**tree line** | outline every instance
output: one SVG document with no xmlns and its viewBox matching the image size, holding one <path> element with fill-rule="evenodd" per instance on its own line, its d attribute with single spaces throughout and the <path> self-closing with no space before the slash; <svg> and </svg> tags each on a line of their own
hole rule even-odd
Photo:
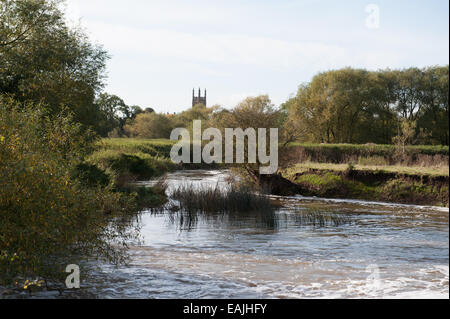
<svg viewBox="0 0 450 319">
<path fill-rule="evenodd" d="M 306 129 L 302 139 L 306 141 L 324 143 L 365 143 L 388 144 L 395 142 L 394 138 L 407 132 L 412 143 L 449 145 L 449 66 L 435 66 L 421 69 L 417 68 L 411 68 L 400 70 L 387 70 L 371 71 L 348 68 L 320 73 L 313 78 L 311 82 L 303 84 L 299 87 L 297 94 L 281 106 Z"/>
<path fill-rule="evenodd" d="M 100 136 L 126 137 L 167 138 L 174 127 L 188 127 L 193 119 L 211 120 L 212 116 L 228 110 L 219 106 L 208 108 L 198 106 L 178 114 L 156 114 L 153 109 L 127 105 L 120 97 L 104 92 L 105 71 L 108 54 L 101 46 L 92 44 L 80 28 L 68 27 L 64 19 L 64 13 L 59 9 L 60 1 L 39 0 L 35 1 L 22 1 L 2 0 L 0 22 L 0 94 L 6 95 L 23 104 L 30 101 L 44 104 L 50 114 L 58 114 L 63 110 L 70 110 L 75 121 L 92 130 Z M 449 105 L 448 101 L 449 87 L 449 66 L 434 66 L 421 69 L 417 68 L 371 71 L 349 68 L 318 73 L 310 82 L 300 85 L 296 94 L 280 106 L 280 120 L 288 122 L 280 124 L 287 130 L 295 128 L 299 140 L 306 142 L 331 143 L 365 143 L 390 144 L 406 140 L 410 143 L 449 145 Z"/>
<path fill-rule="evenodd" d="M 310 82 L 300 85 L 297 94 L 281 105 L 278 114 L 279 118 L 277 127 L 281 128 L 299 141 L 316 143 L 399 144 L 449 145 L 449 66 L 435 66 L 421 69 L 411 68 L 400 70 L 387 70 L 371 71 L 348 68 L 318 73 Z M 239 113 L 240 121 L 245 120 L 246 114 L 241 111 L 241 105 L 249 102 L 251 98 L 241 102 L 235 108 L 227 109 L 217 106 L 206 108 L 200 105 L 176 115 L 151 114 L 140 115 L 134 120 L 129 120 L 123 132 L 127 136 L 150 138 L 168 138 L 173 127 L 188 127 L 193 119 L 208 120 L 210 125 L 221 125 L 216 121 L 226 114 Z M 253 97 L 254 101 L 268 97 Z M 253 117 L 253 122 L 258 121 L 259 117 Z M 269 99 L 265 104 L 271 104 Z"/>
</svg>

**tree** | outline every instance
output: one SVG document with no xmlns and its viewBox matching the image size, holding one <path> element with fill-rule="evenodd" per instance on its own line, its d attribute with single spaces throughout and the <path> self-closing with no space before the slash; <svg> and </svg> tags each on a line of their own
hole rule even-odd
<svg viewBox="0 0 450 319">
<path fill-rule="evenodd" d="M 449 145 L 449 67 L 435 67 L 425 68 L 423 81 L 424 80 L 422 100 L 424 107 L 423 111 L 420 117 L 418 117 L 417 126 L 429 134 L 429 143 L 438 144 Z"/>
<path fill-rule="evenodd" d="M 0 66 L 0 93 L 7 94 L 20 101 L 33 101 L 37 103 L 42 102 L 47 105 L 52 114 L 58 114 L 63 106 L 67 106 L 73 112 L 75 120 L 87 126 L 95 128 L 99 110 L 93 101 L 103 87 L 105 65 L 108 55 L 101 47 L 90 43 L 86 35 L 78 28 L 70 28 L 66 25 L 63 12 L 59 8 L 61 1 L 49 0 L 1 0 L 0 5 Z"/>
<path fill-rule="evenodd" d="M 128 136 L 132 137 L 145 138 L 169 138 L 172 130 L 172 125 L 171 121 L 167 116 L 162 114 L 158 114 L 153 112 L 154 113 L 142 113 L 138 114 L 134 120 L 129 124 L 125 125 L 124 130 Z"/>
<path fill-rule="evenodd" d="M 409 120 L 402 118 L 399 124 L 398 133 L 398 135 L 393 138 L 393 142 L 396 146 L 397 153 L 403 158 L 405 156 L 406 152 L 406 146 L 412 143 L 413 143 L 414 139 L 416 126 L 416 122 L 414 121 L 407 121 Z"/>
<path fill-rule="evenodd" d="M 321 73 L 315 76 L 310 83 L 302 84 L 299 88 L 296 96 L 288 100 L 282 107 L 289 113 L 288 119 L 295 119 L 306 132 L 304 136 L 306 141 L 333 143 L 392 143 L 392 139 L 396 134 L 398 121 L 405 120 L 417 123 L 414 139 L 420 137 L 422 143 L 439 143 L 448 145 L 449 126 L 448 119 L 448 66 L 421 69 L 415 68 L 400 70 L 382 70 L 374 72 L 349 68 Z"/>
<path fill-rule="evenodd" d="M 99 110 L 97 122 L 97 132 L 104 137 L 111 135 L 119 137 L 125 135 L 124 127 L 127 122 L 131 121 L 139 114 L 144 112 L 140 106 L 128 106 L 120 97 L 106 93 L 101 93 L 95 102 L 95 104 Z"/>
<path fill-rule="evenodd" d="M 296 97 L 291 103 L 291 110 L 314 139 L 319 142 L 352 143 L 358 140 L 357 132 L 357 128 L 364 114 L 368 112 L 371 105 L 369 96 L 370 92 L 369 87 L 368 72 L 364 70 L 356 70 L 348 68 L 341 70 L 321 73 L 313 78 L 312 82 L 300 87 Z"/>
<path fill-rule="evenodd" d="M 216 112 L 219 108 L 218 106 L 206 107 L 202 104 L 198 104 L 193 107 L 176 115 L 173 119 L 173 127 L 187 128 L 192 129 L 192 124 L 194 120 L 201 120 L 205 123 L 209 121 L 212 116 L 214 112 Z"/>
<path fill-rule="evenodd" d="M 225 129 L 229 128 L 236 129 L 241 129 L 244 134 L 244 162 L 241 166 L 247 174 L 255 180 L 259 179 L 260 167 L 267 165 L 260 163 L 259 155 L 256 163 L 252 163 L 249 159 L 249 148 L 253 147 L 249 137 L 246 133 L 247 129 L 254 129 L 258 135 L 258 128 L 266 128 L 266 154 L 270 154 L 270 129 L 278 129 L 278 145 L 277 154 L 280 158 L 277 158 L 277 164 L 284 164 L 278 160 L 285 158 L 284 153 L 287 149 L 287 145 L 294 139 L 288 123 L 287 125 L 286 113 L 280 109 L 275 108 L 267 94 L 254 97 L 249 97 L 240 102 L 236 107 L 231 110 L 221 110 L 213 115 L 210 122 L 210 126 L 222 130 L 222 136 L 226 136 Z M 259 154 L 259 150 L 262 145 L 259 145 L 259 135 L 255 142 L 254 150 Z M 227 148 L 225 144 L 223 148 Z"/>
<path fill-rule="evenodd" d="M 110 95 L 106 93 L 102 93 L 96 100 L 95 102 L 99 109 L 99 118 L 97 124 L 97 132 L 102 136 L 107 136 L 109 132 L 118 127 L 119 127 L 120 123 L 119 110 L 125 109 L 127 107 L 125 103 L 122 99 L 115 95 Z"/>
</svg>

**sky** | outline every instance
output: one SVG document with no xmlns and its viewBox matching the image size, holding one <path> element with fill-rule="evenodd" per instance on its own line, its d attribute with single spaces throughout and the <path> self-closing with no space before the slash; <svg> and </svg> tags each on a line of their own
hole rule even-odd
<svg viewBox="0 0 450 319">
<path fill-rule="evenodd" d="M 328 0 L 192 0 L 188 1 L 170 0 L 66 0 L 67 21 L 83 28 L 93 42 L 103 45 L 111 57 L 107 65 L 108 76 L 105 91 L 119 96 L 129 105 L 154 108 L 158 112 L 180 112 L 192 106 L 192 88 L 207 88 L 208 106 L 218 104 L 227 108 L 233 107 L 246 97 L 267 94 L 277 107 L 294 95 L 299 85 L 310 81 L 318 72 L 346 67 L 363 68 L 371 70 L 390 68 L 420 67 L 449 64 L 449 2 L 445 0 L 348 0 L 344 1 Z"/>
</svg>

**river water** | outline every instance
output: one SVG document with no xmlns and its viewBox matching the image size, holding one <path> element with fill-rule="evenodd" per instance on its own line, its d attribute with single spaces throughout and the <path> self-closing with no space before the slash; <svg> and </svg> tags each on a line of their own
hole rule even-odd
<svg viewBox="0 0 450 319">
<path fill-rule="evenodd" d="M 145 212 L 138 218 L 141 229 L 142 243 L 130 247 L 131 261 L 129 265 L 117 268 L 102 264 L 85 285 L 84 293 L 101 298 L 449 298 L 449 230 L 448 209 L 442 208 L 310 198 L 299 197 L 276 197 L 283 207 L 268 217 L 257 213 L 201 216 L 194 220 L 179 218 L 182 214 L 169 211 L 157 214 Z M 169 192 L 180 184 L 187 184 L 197 187 L 227 187 L 227 171 L 180 171 L 168 175 Z M 345 224 L 320 226 L 306 223 L 298 217 L 306 212 L 317 212 L 345 217 Z"/>
</svg>

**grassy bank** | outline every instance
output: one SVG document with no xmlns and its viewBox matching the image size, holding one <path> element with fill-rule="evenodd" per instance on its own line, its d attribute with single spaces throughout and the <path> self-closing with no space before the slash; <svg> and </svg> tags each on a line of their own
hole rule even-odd
<svg viewBox="0 0 450 319">
<path fill-rule="evenodd" d="M 110 138 L 102 139 L 98 144 L 98 150 L 89 157 L 88 161 L 115 175 L 118 183 L 121 184 L 126 181 L 147 179 L 159 176 L 171 171 L 178 169 L 210 169 L 217 168 L 221 165 L 200 163 L 175 164 L 170 160 L 170 154 L 172 147 L 176 142 L 165 139 L 146 139 L 124 138 Z M 191 150 L 191 163 L 193 153 Z"/>
<path fill-rule="evenodd" d="M 175 142 L 167 139 L 146 139 L 124 138 L 110 138 L 106 139 L 102 139 L 100 143 L 101 149 L 115 151 L 123 153 L 133 154 L 140 153 L 149 155 L 154 157 L 161 158 L 170 158 L 170 153 L 171 149 Z"/>
<path fill-rule="evenodd" d="M 310 162 L 321 163 L 345 164 L 350 163 L 362 165 L 393 166 L 393 165 L 410 166 L 424 166 L 428 167 L 449 166 L 449 146 L 416 145 L 406 146 L 404 150 L 396 148 L 394 145 L 384 145 L 366 144 L 362 145 L 348 144 L 306 144 L 292 143 L 290 151 L 291 160 L 297 163 Z"/>
<path fill-rule="evenodd" d="M 292 160 L 296 163 L 302 163 L 306 162 L 321 163 L 344 164 L 350 163 L 368 166 L 411 166 L 434 167 L 448 167 L 449 163 L 449 147 L 438 145 L 411 145 L 405 147 L 405 152 L 400 154 L 394 145 L 386 145 L 366 144 L 362 145 L 350 144 L 323 144 L 291 143 L 289 152 Z M 153 157 L 166 158 L 170 158 L 170 151 L 175 142 L 167 139 L 145 139 L 123 138 L 102 139 L 102 149 L 115 151 L 128 154 L 146 154 Z"/>
<path fill-rule="evenodd" d="M 173 144 L 169 141 L 161 140 L 114 139 L 102 139 L 97 146 L 97 150 L 87 158 L 87 162 L 98 167 L 114 179 L 114 184 L 120 187 L 125 185 L 133 181 L 154 178 L 162 175 L 177 168 L 177 167 L 170 159 L 170 150 Z"/>
<path fill-rule="evenodd" d="M 163 184 L 159 184 L 154 187 L 141 187 L 133 186 L 133 182 L 140 180 L 146 180 L 159 177 L 179 167 L 169 159 L 172 142 L 165 140 L 144 140 L 116 138 L 118 139 L 103 139 L 97 142 L 95 151 L 86 158 L 86 162 L 74 173 L 80 179 L 84 181 L 87 186 L 98 185 L 103 187 L 107 186 L 121 193 L 127 194 L 135 199 L 138 209 L 159 207 L 167 201 L 167 197 L 165 193 L 165 188 Z"/>
<path fill-rule="evenodd" d="M 399 157 L 393 145 L 299 144 L 293 143 L 291 153 L 295 164 L 283 171 L 283 176 L 301 187 L 301 194 L 314 196 L 347 198 L 433 205 L 448 206 L 448 146 L 407 146 L 403 157 Z M 176 169 L 205 168 L 205 165 L 176 165 L 170 161 L 170 150 L 175 142 L 161 138 L 156 140 L 117 138 L 115 139 L 103 139 L 98 146 L 98 150 L 89 157 L 88 161 L 113 176 L 115 184 L 121 186 L 135 180 L 153 178 Z"/>
<path fill-rule="evenodd" d="M 449 177 L 448 168 L 432 168 L 389 166 L 377 167 L 330 164 L 306 163 L 296 165 L 285 170 L 283 176 L 298 185 L 303 195 L 336 198 L 346 198 L 426 205 L 449 206 Z"/>
<path fill-rule="evenodd" d="M 449 176 L 449 166 L 425 167 L 420 166 L 380 165 L 361 165 L 357 164 L 352 166 L 354 171 L 366 171 L 376 173 L 391 173 L 415 176 Z M 287 169 L 286 172 L 289 175 L 315 170 L 344 172 L 349 169 L 349 164 L 318 163 L 307 162 L 305 163 L 297 164 Z"/>
</svg>

